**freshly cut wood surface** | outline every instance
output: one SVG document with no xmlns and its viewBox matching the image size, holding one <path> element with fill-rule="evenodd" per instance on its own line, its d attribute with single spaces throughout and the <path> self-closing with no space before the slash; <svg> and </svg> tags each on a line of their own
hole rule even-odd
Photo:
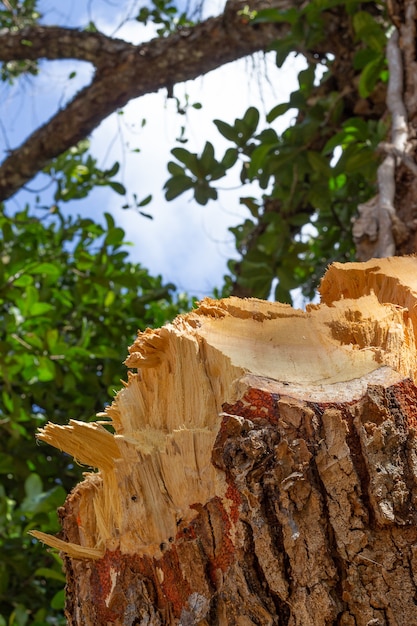
<svg viewBox="0 0 417 626">
<path fill-rule="evenodd" d="M 331 266 L 321 284 L 321 305 L 311 305 L 306 312 L 282 304 L 249 299 L 202 300 L 198 308 L 160 329 L 141 332 L 127 356 L 128 381 L 95 425 L 72 421 L 66 426 L 46 425 L 38 438 L 72 454 L 77 460 L 95 469 L 70 495 L 61 513 L 64 535 L 59 539 L 32 533 L 67 555 L 69 597 L 67 615 L 70 624 L 110 623 L 193 624 L 332 624 L 369 624 L 389 609 L 397 615 L 380 624 L 417 624 L 412 587 L 417 576 L 413 546 L 417 541 L 415 502 L 417 495 L 415 419 L 417 259 L 412 257 Z M 92 619 L 84 621 L 78 604 L 82 599 Z M 137 621 L 126 618 L 131 609 Z M 138 615 L 147 615 L 148 622 L 140 621 Z"/>
</svg>

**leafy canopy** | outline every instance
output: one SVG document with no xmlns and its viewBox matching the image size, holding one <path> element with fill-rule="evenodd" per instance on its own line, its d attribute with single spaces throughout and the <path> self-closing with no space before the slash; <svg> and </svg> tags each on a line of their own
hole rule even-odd
<svg viewBox="0 0 417 626">
<path fill-rule="evenodd" d="M 248 208 L 249 214 L 244 222 L 231 229 L 241 259 L 227 263 L 231 274 L 226 276 L 222 293 L 268 298 L 272 294 L 276 300 L 291 302 L 291 291 L 300 286 L 306 298 L 311 298 L 328 262 L 353 260 L 352 221 L 359 205 L 375 194 L 378 144 L 387 137 L 388 121 L 380 119 L 380 109 L 366 111 L 366 107 L 377 87 L 384 92 L 387 75 L 385 52 L 388 28 L 383 9 L 371 5 L 372 13 L 361 9 L 364 3 L 333 0 L 312 0 L 300 9 L 293 8 L 285 11 L 267 9 L 247 15 L 254 23 L 286 21 L 292 25 L 289 35 L 270 46 L 276 54 L 276 63 L 280 68 L 293 51 L 305 54 L 307 67 L 298 74 L 299 86 L 288 101 L 274 106 L 261 124 L 259 111 L 252 106 L 232 123 L 220 120 L 214 120 L 217 131 L 231 143 L 223 155 L 217 158 L 211 142 L 206 142 L 201 154 L 192 153 L 184 147 L 174 147 L 168 167 L 170 176 L 165 185 L 166 199 L 171 200 L 190 190 L 196 202 L 203 205 L 218 199 L 217 186 L 232 168 L 239 167 L 242 187 L 241 203 Z M 315 47 L 321 51 L 327 38 L 326 13 L 338 7 L 344 29 L 353 34 L 353 39 L 344 46 L 348 49 L 351 42 L 351 56 L 345 80 L 339 58 L 329 52 L 305 53 Z M 280 135 L 274 128 L 274 122 L 289 111 L 293 112 L 295 121 Z M 243 195 L 247 184 L 251 185 L 251 196 Z M 258 195 L 253 193 L 253 185 L 258 185 Z M 365 112 L 360 116 L 360 104 Z"/>
<path fill-rule="evenodd" d="M 101 226 L 90 219 L 66 217 L 57 209 L 38 218 L 28 208 L 13 215 L 0 214 L 0 475 L 0 624 L 33 625 L 65 623 L 62 617 L 64 576 L 59 558 L 27 535 L 28 530 L 35 528 L 54 533 L 59 530 L 56 509 L 63 503 L 67 493 L 81 477 L 82 469 L 65 456 L 44 445 L 35 445 L 35 430 L 49 420 L 64 424 L 71 418 L 88 420 L 101 410 L 120 386 L 120 378 L 125 377 L 124 361 L 127 346 L 132 343 L 137 331 L 151 325 L 160 326 L 191 305 L 187 297 L 173 294 L 174 286 L 164 284 L 161 277 L 152 277 L 143 267 L 128 260 L 123 229 L 116 226 L 111 215 L 105 214 L 106 226 Z"/>
</svg>

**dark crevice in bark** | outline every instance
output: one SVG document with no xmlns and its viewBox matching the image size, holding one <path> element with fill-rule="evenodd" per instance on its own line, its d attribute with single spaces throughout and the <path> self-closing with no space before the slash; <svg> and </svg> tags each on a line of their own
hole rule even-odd
<svg viewBox="0 0 417 626">
<path fill-rule="evenodd" d="M 348 428 L 348 433 L 346 439 L 348 447 L 349 445 L 350 456 L 360 484 L 361 490 L 360 498 L 368 515 L 368 519 L 364 522 L 369 524 L 370 528 L 375 528 L 376 524 L 375 514 L 370 502 L 369 495 L 370 478 L 363 453 L 359 435 L 357 429 L 354 424 L 354 409 L 344 413 L 344 418 Z"/>
<path fill-rule="evenodd" d="M 242 564 L 242 570 L 247 584 L 250 591 L 262 604 L 273 617 L 273 624 L 280 625 L 284 623 L 281 620 L 281 615 L 277 613 L 278 622 L 274 618 L 275 616 L 276 606 L 271 596 L 269 587 L 262 568 L 257 557 L 256 553 L 252 527 L 247 523 L 242 524 L 245 531 L 245 558 Z M 256 620 L 255 615 L 250 618 Z M 263 626 L 260 622 L 258 626 Z"/>
<path fill-rule="evenodd" d="M 310 469 L 311 469 L 312 481 L 317 491 L 321 495 L 320 502 L 321 502 L 322 514 L 321 518 L 323 527 L 325 530 L 325 534 L 327 545 L 327 551 L 334 565 L 337 572 L 337 577 L 334 582 L 334 587 L 328 586 L 328 592 L 332 597 L 335 605 L 340 613 L 344 611 L 348 608 L 346 603 L 342 601 L 343 595 L 343 583 L 346 577 L 346 564 L 344 560 L 341 556 L 338 548 L 335 533 L 330 520 L 331 518 L 328 505 L 326 489 L 321 478 L 316 463 L 314 455 L 311 460 Z M 336 619 L 335 626 L 338 624 Z"/>
<path fill-rule="evenodd" d="M 369 493 L 370 477 L 363 454 L 360 438 L 355 425 L 354 426 L 355 414 L 362 415 L 367 411 L 363 407 L 363 403 L 367 403 L 370 401 L 369 396 L 369 388 L 366 395 L 359 403 L 355 402 L 350 405 L 330 404 L 326 406 L 333 407 L 342 412 L 342 415 L 348 431 L 346 439 L 353 465 L 359 480 L 361 488 L 360 498 L 364 504 L 364 508 L 368 515 L 368 520 L 364 520 L 371 528 L 375 528 L 376 522 L 374 513 L 369 500 Z M 317 405 L 309 404 L 320 417 L 324 413 L 324 408 Z"/>
<path fill-rule="evenodd" d="M 219 622 L 218 616 L 219 612 L 219 597 L 216 593 L 212 598 L 210 604 L 209 611 L 206 617 L 207 622 L 212 626 L 217 626 Z"/>
<path fill-rule="evenodd" d="M 278 501 L 276 490 L 270 486 L 263 485 L 263 498 L 260 504 L 261 512 L 267 523 L 269 534 L 271 537 L 271 552 L 275 557 L 277 563 L 282 563 L 285 575 L 285 579 L 288 583 L 289 587 L 291 586 L 291 567 L 289 558 L 284 546 L 282 527 L 278 520 L 274 509 Z M 274 603 L 277 614 L 280 617 L 282 626 L 287 626 L 291 616 L 291 612 L 290 608 L 285 600 L 272 591 L 268 585 L 269 595 Z"/>
<path fill-rule="evenodd" d="M 417 514 L 413 500 L 413 495 L 415 491 L 416 481 L 412 470 L 413 460 L 409 458 L 409 448 L 412 447 L 412 441 L 414 437 L 414 432 L 410 431 L 407 416 L 403 411 L 399 397 L 397 396 L 399 389 L 395 386 L 386 389 L 386 399 L 388 408 L 390 413 L 394 418 L 396 428 L 401 435 L 402 439 L 400 449 L 402 470 L 402 477 L 406 485 L 409 496 L 403 503 L 401 514 L 404 523 L 416 523 L 417 518 Z M 415 403 L 417 398 L 416 388 L 411 380 L 404 384 L 408 386 L 407 393 L 408 397 Z"/>
</svg>

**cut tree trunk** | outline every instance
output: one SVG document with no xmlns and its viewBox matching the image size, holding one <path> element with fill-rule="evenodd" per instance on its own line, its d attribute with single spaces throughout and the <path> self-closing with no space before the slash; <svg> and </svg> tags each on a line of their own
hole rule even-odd
<svg viewBox="0 0 417 626">
<path fill-rule="evenodd" d="M 157 330 L 142 332 L 130 349 L 128 382 L 98 423 L 70 422 L 68 426 L 47 425 L 38 436 L 99 471 L 87 473 L 60 511 L 62 530 L 60 539 L 34 533 L 39 538 L 63 553 L 67 578 L 66 614 L 69 625 L 238 625 L 339 626 L 417 625 L 417 473 L 416 411 L 417 258 L 405 257 L 331 266 L 321 284 L 321 305 L 311 305 L 306 313 L 281 304 L 248 299 L 203 300 L 198 309 Z"/>
</svg>

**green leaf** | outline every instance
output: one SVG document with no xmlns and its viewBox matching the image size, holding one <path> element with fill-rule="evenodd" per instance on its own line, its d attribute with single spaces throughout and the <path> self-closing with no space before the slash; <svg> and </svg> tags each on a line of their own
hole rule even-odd
<svg viewBox="0 0 417 626">
<path fill-rule="evenodd" d="M 382 56 L 367 64 L 361 73 L 359 81 L 359 93 L 362 98 L 367 98 L 373 91 L 377 83 L 380 79 L 381 72 L 385 66 L 385 57 Z"/>
<path fill-rule="evenodd" d="M 87 32 L 98 32 L 98 30 L 94 22 L 90 20 L 87 26 L 86 26 L 84 30 Z"/>
<path fill-rule="evenodd" d="M 248 178 L 251 180 L 258 175 L 260 171 L 264 166 L 266 158 L 269 154 L 276 146 L 262 143 L 252 152 L 251 158 L 247 172 Z"/>
<path fill-rule="evenodd" d="M 237 144 L 238 144 L 239 140 L 238 132 L 234 127 L 220 120 L 215 120 L 213 122 L 216 126 L 221 135 L 227 139 Z"/>
<path fill-rule="evenodd" d="M 153 197 L 151 193 L 142 200 L 138 205 L 137 203 L 137 207 L 142 207 L 146 206 L 151 202 Z"/>
<path fill-rule="evenodd" d="M 54 310 L 54 306 L 45 302 L 37 302 L 33 304 L 32 304 L 29 311 L 28 312 L 28 316 L 32 317 L 46 314 Z"/>
<path fill-rule="evenodd" d="M 104 300 L 104 307 L 107 308 L 111 306 L 114 302 L 116 297 L 114 292 L 112 291 L 108 291 Z"/>
<path fill-rule="evenodd" d="M 308 150 L 307 153 L 307 158 L 312 170 L 325 177 L 327 177 L 331 174 L 331 169 L 328 161 L 323 155 L 316 151 Z"/>
<path fill-rule="evenodd" d="M 29 494 L 21 504 L 22 511 L 26 514 L 39 514 L 54 510 L 58 507 L 62 505 L 67 495 L 62 486 L 56 486 L 45 492 Z"/>
<path fill-rule="evenodd" d="M 115 222 L 113 217 L 110 213 L 106 212 L 105 211 L 104 216 L 106 221 L 107 229 L 108 230 L 110 230 L 114 228 L 115 226 Z"/>
<path fill-rule="evenodd" d="M 104 172 L 106 176 L 110 178 L 115 176 L 119 171 L 120 170 L 120 166 L 119 162 L 116 161 L 111 168 L 107 170 Z"/>
<path fill-rule="evenodd" d="M 344 130 L 341 132 L 337 133 L 334 135 L 326 142 L 324 147 L 322 151 L 323 154 L 326 155 L 333 153 L 334 149 L 342 145 L 345 138 L 346 138 L 346 134 Z"/>
<path fill-rule="evenodd" d="M 275 289 L 275 300 L 279 302 L 284 303 L 292 304 L 292 298 L 289 290 L 283 287 L 278 283 L 277 287 Z"/>
<path fill-rule="evenodd" d="M 53 597 L 51 601 L 51 608 L 58 610 L 60 610 L 64 609 L 65 603 L 65 591 L 63 590 L 59 590 Z"/>
<path fill-rule="evenodd" d="M 247 128 L 247 129 L 251 136 L 255 132 L 259 122 L 259 110 L 254 107 L 249 107 L 243 116 L 242 121 Z"/>
<path fill-rule="evenodd" d="M 296 23 L 299 18 L 299 12 L 294 8 L 282 11 L 278 9 L 272 8 L 267 9 L 263 9 L 257 12 L 256 16 L 253 21 L 254 24 L 265 23 L 288 23 L 292 25 Z"/>
<path fill-rule="evenodd" d="M 63 583 L 67 582 L 66 581 L 66 577 L 62 572 L 51 569 L 51 568 L 42 567 L 37 569 L 36 569 L 33 576 L 40 577 L 55 580 L 57 580 Z"/>
<path fill-rule="evenodd" d="M 111 229 L 110 229 L 108 233 L 105 238 L 105 244 L 109 246 L 119 246 L 122 244 L 125 234 L 124 230 L 122 228 L 116 227 Z"/>
<path fill-rule="evenodd" d="M 48 348 L 51 353 L 54 353 L 55 350 L 59 340 L 59 336 L 58 331 L 57 329 L 48 329 L 46 332 L 46 340 Z"/>
<path fill-rule="evenodd" d="M 371 14 L 365 11 L 359 11 L 353 15 L 353 26 L 357 36 L 369 46 L 373 50 L 379 53 L 384 53 L 387 39 L 385 32 L 378 22 L 374 18 Z"/>
<path fill-rule="evenodd" d="M 189 176 L 181 175 L 177 175 L 179 176 L 174 176 L 166 182 L 164 187 L 165 191 L 165 196 L 167 200 L 172 200 L 194 186 L 193 180 Z"/>
<path fill-rule="evenodd" d="M 35 473 L 31 473 L 26 479 L 24 484 L 25 492 L 28 497 L 33 498 L 41 494 L 43 490 L 43 486 L 42 481 L 39 475 Z"/>
<path fill-rule="evenodd" d="M 230 149 L 227 149 L 222 159 L 221 164 L 226 170 L 232 167 L 236 162 L 238 158 L 238 153 L 237 149 L 233 148 L 228 148 Z"/>
<path fill-rule="evenodd" d="M 194 190 L 194 196 L 197 202 L 203 206 L 207 204 L 210 199 L 217 200 L 217 191 L 206 183 L 196 183 Z"/>
<path fill-rule="evenodd" d="M 289 102 L 285 102 L 277 105 L 270 111 L 266 118 L 269 123 L 273 121 L 278 117 L 284 114 L 289 110 L 292 108 L 290 103 Z"/>
<path fill-rule="evenodd" d="M 46 276 L 50 276 L 52 278 L 56 280 L 61 274 L 61 268 L 55 264 L 51 263 L 43 262 L 45 263 L 40 263 L 34 266 L 30 270 L 30 274 L 41 274 Z"/>
<path fill-rule="evenodd" d="M 346 185 L 347 179 L 346 174 L 342 173 L 338 175 L 329 179 L 329 189 L 332 191 L 336 191 L 341 189 Z"/>
<path fill-rule="evenodd" d="M 4 406 L 8 412 L 13 412 L 14 405 L 13 400 L 11 395 L 4 390 L 2 392 L 2 398 Z"/>
<path fill-rule="evenodd" d="M 126 188 L 121 183 L 113 181 L 109 181 L 108 184 L 114 191 L 120 195 L 125 195 L 126 193 Z"/>
<path fill-rule="evenodd" d="M 299 72 L 298 77 L 300 88 L 300 90 L 305 92 L 309 94 L 314 85 L 315 79 L 315 68 L 313 65 L 309 65 L 306 69 Z"/>
<path fill-rule="evenodd" d="M 205 174 L 209 174 L 211 170 L 215 167 L 216 163 L 214 155 L 214 148 L 210 141 L 206 143 L 200 158 L 201 169 Z"/>
<path fill-rule="evenodd" d="M 169 172 L 170 173 L 174 176 L 183 175 L 185 175 L 185 169 L 176 163 L 171 161 L 168 164 L 167 168 Z"/>
<path fill-rule="evenodd" d="M 184 148 L 178 147 L 171 150 L 171 154 L 176 158 L 183 163 L 189 168 L 194 165 L 196 156 L 196 154 L 192 153 Z"/>
<path fill-rule="evenodd" d="M 38 380 L 44 382 L 48 382 L 54 380 L 56 371 L 55 370 L 55 365 L 53 361 L 49 357 L 45 356 L 39 356 L 39 363 L 37 376 Z"/>
<path fill-rule="evenodd" d="M 16 301 L 24 317 L 30 315 L 32 311 L 34 306 L 38 299 L 38 291 L 33 285 L 28 285 L 24 293 L 24 298 L 18 298 Z"/>
<path fill-rule="evenodd" d="M 14 626 L 26 626 L 29 618 L 29 612 L 24 605 L 18 604 L 15 609 L 11 616 L 10 624 Z"/>
<path fill-rule="evenodd" d="M 375 23 L 373 18 L 368 12 L 364 11 L 357 11 L 353 17 L 353 26 L 356 33 L 358 34 L 363 31 L 368 29 L 368 30 L 373 28 Z"/>
<path fill-rule="evenodd" d="M 356 172 L 359 172 L 369 165 L 375 158 L 375 154 L 369 149 L 361 148 L 359 147 L 348 154 L 343 166 L 346 174 L 352 174 Z"/>
<path fill-rule="evenodd" d="M 27 287 L 27 286 L 32 284 L 33 282 L 33 277 L 27 274 L 22 274 L 22 275 L 15 279 L 12 284 L 16 287 Z"/>
<path fill-rule="evenodd" d="M 372 48 L 361 48 L 355 52 L 353 61 L 353 65 L 354 69 L 359 70 L 363 69 L 367 64 L 381 56 L 381 53 L 371 49 Z"/>
<path fill-rule="evenodd" d="M 269 46 L 269 50 L 273 50 L 276 51 L 276 64 L 278 68 L 281 68 L 284 64 L 288 56 L 294 52 L 294 42 L 285 38 L 284 39 L 275 41 L 274 43 Z"/>
</svg>

